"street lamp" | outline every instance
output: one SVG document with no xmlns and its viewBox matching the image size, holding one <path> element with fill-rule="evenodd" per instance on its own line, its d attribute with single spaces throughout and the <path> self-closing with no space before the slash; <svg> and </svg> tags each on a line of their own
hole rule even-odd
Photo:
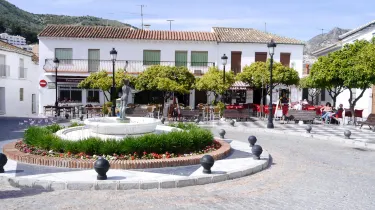
<svg viewBox="0 0 375 210">
<path fill-rule="evenodd" d="M 112 110 L 112 116 L 115 117 L 116 115 L 115 111 L 116 105 L 115 94 L 116 90 L 115 83 L 115 64 L 117 56 L 117 52 L 114 47 L 110 52 L 111 60 L 112 58 L 113 70 L 113 76 L 112 81 L 111 94 Z"/>
<path fill-rule="evenodd" d="M 222 63 L 223 67 L 223 86 L 225 86 L 225 67 L 227 63 L 228 57 L 224 54 L 221 58 Z M 223 99 L 222 98 L 223 103 L 225 103 L 224 98 L 225 97 L 222 97 Z M 224 94 L 222 95 L 224 96 Z"/>
<path fill-rule="evenodd" d="M 270 129 L 274 128 L 273 119 L 273 112 L 272 95 L 273 84 L 272 79 L 272 74 L 273 62 L 274 50 L 276 46 L 276 44 L 272 38 L 271 41 L 271 42 L 267 44 L 267 46 L 269 49 L 269 53 L 271 58 L 270 61 L 270 94 L 269 111 L 268 121 L 267 128 L 271 128 Z"/>
<path fill-rule="evenodd" d="M 59 62 L 60 62 L 58 58 L 55 57 L 53 61 L 54 65 L 55 73 L 55 110 L 56 108 L 55 117 L 60 116 L 60 110 L 58 108 L 58 96 L 57 81 L 57 71 L 59 66 Z"/>
</svg>

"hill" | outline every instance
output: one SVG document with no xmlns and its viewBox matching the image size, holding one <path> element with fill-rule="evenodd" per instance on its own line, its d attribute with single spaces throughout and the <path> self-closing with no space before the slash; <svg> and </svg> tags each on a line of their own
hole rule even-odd
<svg viewBox="0 0 375 210">
<path fill-rule="evenodd" d="M 305 46 L 304 53 L 304 54 L 311 55 L 311 53 L 319 49 L 335 43 L 338 41 L 339 36 L 351 30 L 347 29 L 343 29 L 336 27 L 327 33 L 320 34 L 314 37 L 307 41 Z"/>
<path fill-rule="evenodd" d="M 109 20 L 91 16 L 66 16 L 62 15 L 40 14 L 36 14 L 30 13 L 21 9 L 10 3 L 5 0 L 0 0 L 0 33 L 5 32 L 14 35 L 20 35 L 26 38 L 29 43 L 34 43 L 38 42 L 37 35 L 47 24 L 60 24 L 83 25 L 88 25 L 107 26 L 105 25 L 120 27 L 133 27 L 133 26 L 113 20 Z"/>
</svg>

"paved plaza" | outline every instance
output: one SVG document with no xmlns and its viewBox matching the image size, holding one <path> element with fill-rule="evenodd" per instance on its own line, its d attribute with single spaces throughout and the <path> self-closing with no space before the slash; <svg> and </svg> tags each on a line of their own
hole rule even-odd
<svg viewBox="0 0 375 210">
<path fill-rule="evenodd" d="M 218 129 L 225 128 L 227 132 L 225 138 L 238 140 L 246 144 L 248 135 L 255 135 L 258 139 L 258 143 L 272 155 L 272 164 L 265 170 L 249 176 L 217 183 L 173 189 L 163 189 L 116 191 L 51 191 L 21 188 L 15 188 L 5 183 L 0 185 L 0 198 L 2 209 L 16 209 L 20 208 L 37 209 L 158 209 L 166 208 L 171 209 L 341 209 L 373 209 L 375 205 L 375 189 L 375 170 L 373 166 L 375 162 L 375 151 L 364 147 L 359 147 L 353 144 L 345 144 L 337 141 L 323 140 L 294 135 L 270 133 L 254 129 L 243 129 L 247 127 L 239 122 L 234 126 L 241 126 L 241 129 L 233 128 L 226 124 L 216 125 L 210 129 L 217 136 Z M 1 144 L 22 136 L 22 132 L 13 128 L 19 124 L 17 120 L 6 120 L 0 119 L 0 132 L 4 134 L 1 140 Z M 372 132 L 366 130 L 362 131 L 352 128 L 354 138 L 355 132 L 364 133 L 361 139 L 365 140 L 365 135 L 371 136 Z M 312 130 L 326 129 L 330 126 L 315 125 Z M 289 125 L 298 132 L 303 133 L 303 127 L 298 131 L 298 125 Z M 333 134 L 327 133 L 327 135 L 334 135 L 335 129 L 343 129 L 332 125 Z M 249 122 L 247 126 L 257 128 L 254 123 Z M 275 130 L 281 130 L 277 122 Z"/>
</svg>

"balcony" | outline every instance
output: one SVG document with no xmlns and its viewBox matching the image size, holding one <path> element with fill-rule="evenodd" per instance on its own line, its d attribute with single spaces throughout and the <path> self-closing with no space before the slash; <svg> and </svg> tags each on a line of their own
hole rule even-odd
<svg viewBox="0 0 375 210">
<path fill-rule="evenodd" d="M 202 63 L 192 62 L 159 61 L 136 61 L 116 60 L 116 70 L 122 69 L 126 69 L 127 72 L 133 74 L 139 74 L 152 65 L 171 66 L 186 66 L 190 71 L 192 73 L 196 75 L 201 75 L 207 72 L 210 67 L 215 66 L 214 62 L 207 62 Z M 104 70 L 108 72 L 112 72 L 112 60 L 98 60 L 76 59 L 69 59 L 67 60 L 61 60 L 58 68 L 58 72 L 63 73 L 89 73 L 96 72 Z M 53 59 L 46 59 L 43 69 L 47 72 L 55 72 L 54 66 Z"/>
<path fill-rule="evenodd" d="M 0 64 L 0 77 L 9 77 L 10 73 L 10 67 L 11 66 L 7 65 Z"/>
</svg>

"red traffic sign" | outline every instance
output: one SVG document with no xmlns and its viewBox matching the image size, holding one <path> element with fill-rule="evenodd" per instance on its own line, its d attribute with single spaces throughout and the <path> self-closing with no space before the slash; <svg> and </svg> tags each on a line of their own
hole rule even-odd
<svg viewBox="0 0 375 210">
<path fill-rule="evenodd" d="M 39 85 L 42 87 L 46 87 L 47 86 L 47 82 L 44 80 L 40 80 Z"/>
</svg>

